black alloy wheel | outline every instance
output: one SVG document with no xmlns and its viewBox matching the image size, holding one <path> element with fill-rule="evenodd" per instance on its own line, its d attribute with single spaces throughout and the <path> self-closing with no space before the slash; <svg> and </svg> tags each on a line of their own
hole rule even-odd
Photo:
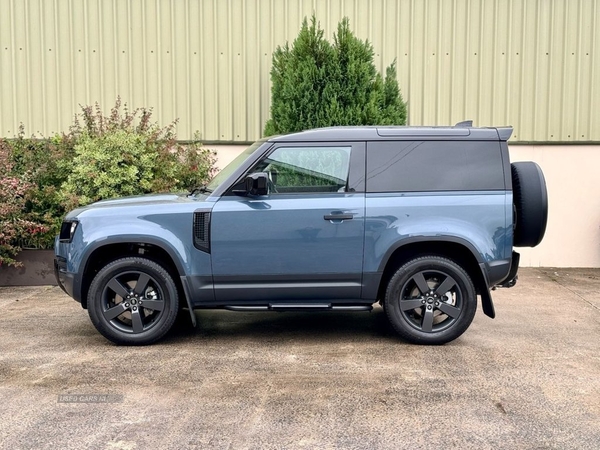
<svg viewBox="0 0 600 450">
<path fill-rule="evenodd" d="M 99 271 L 91 284 L 88 296 L 88 308 L 91 320 L 100 333 L 110 340 L 118 344 L 139 345 L 149 344 L 161 338 L 172 326 L 177 315 L 178 307 L 177 289 L 172 278 L 166 270 L 158 264 L 145 258 L 129 257 L 112 262 Z"/>
<path fill-rule="evenodd" d="M 389 282 L 384 303 L 386 313 L 392 325 L 401 337 L 410 342 L 424 344 L 442 344 L 452 341 L 464 333 L 473 320 L 477 304 L 476 291 L 470 278 L 463 268 L 451 260 L 436 256 L 428 256 L 414 259 L 403 265 L 394 275 Z"/>
</svg>

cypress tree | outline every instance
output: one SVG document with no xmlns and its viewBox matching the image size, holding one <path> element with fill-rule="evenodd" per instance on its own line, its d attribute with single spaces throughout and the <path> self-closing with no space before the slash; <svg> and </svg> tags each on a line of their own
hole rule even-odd
<svg viewBox="0 0 600 450">
<path fill-rule="evenodd" d="M 310 22 L 305 18 L 298 36 L 290 46 L 286 43 L 283 47 L 278 46 L 274 53 L 271 74 L 272 88 L 271 117 L 266 124 L 264 132 L 266 136 L 293 132 L 313 128 L 338 125 L 404 125 L 406 121 L 406 105 L 402 98 L 396 76 L 396 61 L 386 68 L 385 79 L 377 70 L 374 64 L 374 50 L 369 42 L 358 39 L 352 32 L 347 17 L 339 23 L 332 44 L 324 38 L 324 33 L 313 16 Z"/>
</svg>

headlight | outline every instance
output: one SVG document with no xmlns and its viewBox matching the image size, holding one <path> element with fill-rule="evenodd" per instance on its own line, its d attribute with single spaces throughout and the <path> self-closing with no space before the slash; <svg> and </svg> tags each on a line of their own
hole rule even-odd
<svg viewBox="0 0 600 450">
<path fill-rule="evenodd" d="M 72 239 L 79 222 L 70 220 L 68 221 L 63 221 L 59 237 L 59 241 L 62 242 L 71 243 Z"/>
</svg>

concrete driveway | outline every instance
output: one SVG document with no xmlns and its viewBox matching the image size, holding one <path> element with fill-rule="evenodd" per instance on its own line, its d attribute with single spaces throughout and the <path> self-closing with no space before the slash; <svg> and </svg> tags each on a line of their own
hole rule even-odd
<svg viewBox="0 0 600 450">
<path fill-rule="evenodd" d="M 349 449 L 447 448 L 500 449 L 600 449 L 600 270 L 524 269 L 516 288 L 494 292 L 497 319 L 491 320 L 479 311 L 471 328 L 459 340 L 442 347 L 423 347 L 406 344 L 394 336 L 380 307 L 369 313 L 238 313 L 222 311 L 196 311 L 199 325 L 195 330 L 183 319 L 178 324 L 178 329 L 157 345 L 140 348 L 114 347 L 92 327 L 85 311 L 56 287 L 0 288 L 0 448 L 177 449 L 181 448 L 250 449 L 344 448 Z"/>
</svg>

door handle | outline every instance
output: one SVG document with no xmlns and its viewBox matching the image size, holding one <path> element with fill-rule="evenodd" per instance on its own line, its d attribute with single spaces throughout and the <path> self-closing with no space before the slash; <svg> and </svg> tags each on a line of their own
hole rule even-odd
<svg viewBox="0 0 600 450">
<path fill-rule="evenodd" d="M 353 214 L 331 214 L 327 215 L 324 215 L 324 220 L 328 220 L 332 221 L 337 220 L 335 221 L 349 220 L 353 219 Z"/>
</svg>

